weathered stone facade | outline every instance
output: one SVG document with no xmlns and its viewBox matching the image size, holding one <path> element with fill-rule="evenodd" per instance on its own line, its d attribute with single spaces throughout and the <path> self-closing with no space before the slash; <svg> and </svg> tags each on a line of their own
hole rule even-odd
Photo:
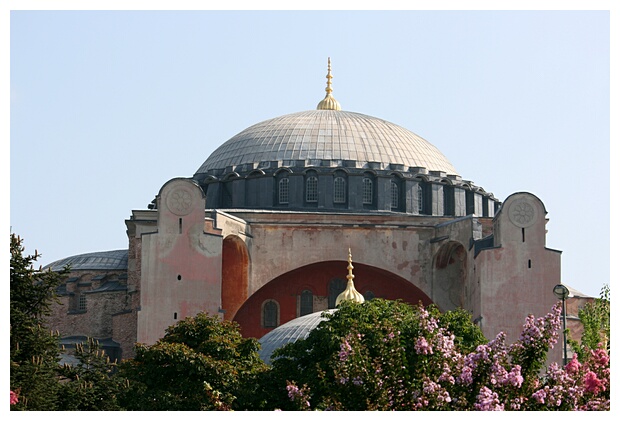
<svg viewBox="0 0 620 421">
<path fill-rule="evenodd" d="M 348 249 L 352 249 L 356 289 L 368 299 L 376 297 L 436 305 L 444 311 L 459 307 L 467 309 L 489 339 L 504 330 L 509 342 L 517 339 L 527 314 L 545 315 L 556 301 L 552 288 L 560 282 L 560 252 L 545 247 L 547 213 L 541 200 L 528 192 L 514 193 L 502 203 L 473 182 L 463 180 L 445 156 L 425 140 L 403 128 L 374 117 L 342 111 L 337 107 L 281 116 L 250 127 L 217 148 L 193 176 L 166 181 L 147 210 L 133 210 L 126 222 L 128 241 L 124 273 L 118 271 L 118 287 L 107 287 L 117 272 L 106 272 L 107 278 L 73 272 L 64 292 L 65 309 L 57 309 L 51 322 L 65 337 L 88 336 L 113 340 L 123 358 L 132 357 L 134 342 L 154 344 L 171 324 L 202 311 L 239 322 L 244 335 L 259 338 L 285 322 L 309 313 L 334 307 L 335 297 L 345 288 Z M 86 312 L 72 313 L 78 296 L 88 297 Z M 562 351 L 556 346 L 550 358 L 559 362 Z"/>
<path fill-rule="evenodd" d="M 122 348 L 128 336 L 134 338 L 133 328 L 122 321 L 125 315 L 131 312 L 131 296 L 127 288 L 127 270 L 76 270 L 57 291 L 59 304 L 52 306 L 52 313 L 49 317 L 49 324 L 53 329 L 61 332 L 64 339 L 63 343 L 66 347 L 70 347 L 77 341 L 82 341 L 89 337 L 98 339 L 102 347 L 110 357 L 119 359 L 132 350 L 128 347 Z"/>
</svg>

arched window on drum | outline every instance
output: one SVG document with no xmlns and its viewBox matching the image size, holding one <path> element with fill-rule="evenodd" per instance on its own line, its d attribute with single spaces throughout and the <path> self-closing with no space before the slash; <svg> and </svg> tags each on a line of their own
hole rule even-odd
<svg viewBox="0 0 620 421">
<path fill-rule="evenodd" d="M 315 174 L 311 173 L 306 177 L 305 184 L 305 196 L 306 202 L 310 203 L 314 203 L 318 202 L 318 178 Z"/>
</svg>

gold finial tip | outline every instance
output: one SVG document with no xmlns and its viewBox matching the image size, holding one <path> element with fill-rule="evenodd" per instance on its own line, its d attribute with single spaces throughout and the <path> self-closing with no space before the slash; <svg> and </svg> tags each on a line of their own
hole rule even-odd
<svg viewBox="0 0 620 421">
<path fill-rule="evenodd" d="M 349 247 L 348 262 L 348 267 L 347 265 L 348 273 L 347 277 L 348 281 L 345 289 L 336 299 L 336 307 L 341 302 L 345 300 L 349 300 L 362 304 L 365 300 L 363 295 L 358 292 L 355 288 L 353 281 L 354 277 L 353 273 L 352 256 L 350 248 Z"/>
<path fill-rule="evenodd" d="M 328 56 L 328 72 L 326 77 L 327 79 L 326 95 L 324 99 L 317 105 L 317 110 L 336 110 L 338 111 L 342 109 L 339 103 L 332 95 L 333 90 L 331 87 L 331 80 L 333 77 L 331 74 L 331 60 Z"/>
</svg>

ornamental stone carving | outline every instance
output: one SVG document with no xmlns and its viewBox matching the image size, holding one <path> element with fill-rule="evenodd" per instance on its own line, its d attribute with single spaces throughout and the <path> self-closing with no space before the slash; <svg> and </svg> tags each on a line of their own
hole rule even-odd
<svg viewBox="0 0 620 421">
<path fill-rule="evenodd" d="M 515 225 L 520 228 L 526 228 L 532 226 L 536 222 L 537 216 L 537 212 L 536 207 L 526 200 L 522 199 L 521 200 L 517 200 L 512 203 L 509 208 L 509 218 L 511 222 Z"/>
<path fill-rule="evenodd" d="M 169 210 L 174 214 L 179 216 L 183 216 L 188 214 L 191 212 L 193 203 L 193 197 L 190 191 L 185 188 L 181 187 L 176 187 L 168 194 L 166 200 L 166 204 Z"/>
</svg>

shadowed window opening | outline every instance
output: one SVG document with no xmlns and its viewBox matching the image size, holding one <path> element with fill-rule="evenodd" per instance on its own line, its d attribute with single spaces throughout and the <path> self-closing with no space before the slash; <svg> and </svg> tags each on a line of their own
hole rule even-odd
<svg viewBox="0 0 620 421">
<path fill-rule="evenodd" d="M 289 180 L 288 178 L 284 178 L 279 181 L 278 198 L 279 196 L 279 204 L 288 204 L 289 202 Z"/>
<path fill-rule="evenodd" d="M 328 291 L 328 308 L 331 309 L 336 308 L 335 302 L 338 295 L 344 291 L 346 287 L 346 280 L 335 278 L 337 279 L 333 279 L 329 282 Z"/>
<path fill-rule="evenodd" d="M 373 202 L 373 181 L 369 178 L 363 178 L 362 182 L 363 184 L 363 204 L 372 204 Z"/>
<path fill-rule="evenodd" d="M 342 177 L 336 177 L 334 180 L 334 203 L 345 203 L 346 191 L 346 182 L 344 178 Z"/>
<path fill-rule="evenodd" d="M 263 308 L 263 327 L 268 328 L 274 328 L 278 326 L 278 306 L 276 302 L 271 300 L 264 303 Z"/>
<path fill-rule="evenodd" d="M 399 191 L 398 184 L 392 180 L 391 185 L 391 208 L 393 209 L 397 209 L 399 205 Z"/>
<path fill-rule="evenodd" d="M 318 178 L 315 176 L 311 176 L 307 178 L 306 183 L 306 201 L 309 202 L 317 202 L 318 200 Z"/>
<path fill-rule="evenodd" d="M 308 290 L 304 290 L 301 294 L 300 299 L 300 316 L 302 316 L 313 313 L 313 295 L 312 291 Z"/>
</svg>

